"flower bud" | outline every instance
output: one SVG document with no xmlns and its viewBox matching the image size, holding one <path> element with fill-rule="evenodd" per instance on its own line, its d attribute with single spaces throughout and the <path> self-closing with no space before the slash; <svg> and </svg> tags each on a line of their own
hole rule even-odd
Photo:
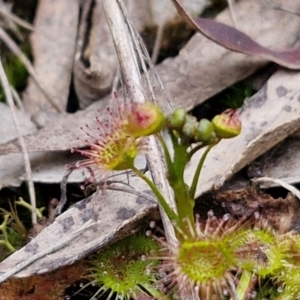
<svg viewBox="0 0 300 300">
<path fill-rule="evenodd" d="M 208 143 L 211 141 L 213 141 L 216 136 L 215 132 L 214 131 L 214 127 L 212 123 L 209 120 L 205 119 L 201 119 L 195 129 L 195 131 L 194 138 L 196 142 L 203 142 Z"/>
<path fill-rule="evenodd" d="M 134 137 L 148 136 L 157 133 L 162 130 L 165 124 L 165 117 L 161 109 L 156 105 L 151 102 L 145 102 L 143 103 L 136 103 L 132 104 L 132 107 L 125 118 L 124 124 L 125 130 L 128 134 Z"/>
<path fill-rule="evenodd" d="M 230 109 L 225 111 L 221 114 L 214 117 L 212 121 L 213 127 L 214 125 L 214 130 L 218 138 L 232 138 L 238 136 L 241 131 L 241 123 L 237 116 L 236 111 L 237 110 L 232 110 Z"/>
<path fill-rule="evenodd" d="M 183 108 L 177 108 L 168 118 L 168 126 L 170 129 L 174 129 L 179 130 L 181 129 L 185 121 L 186 113 L 185 109 Z"/>
<path fill-rule="evenodd" d="M 196 117 L 190 115 L 186 115 L 185 120 L 185 122 L 182 128 L 182 132 L 186 137 L 190 138 L 194 138 L 194 135 L 196 127 L 198 123 Z"/>
</svg>

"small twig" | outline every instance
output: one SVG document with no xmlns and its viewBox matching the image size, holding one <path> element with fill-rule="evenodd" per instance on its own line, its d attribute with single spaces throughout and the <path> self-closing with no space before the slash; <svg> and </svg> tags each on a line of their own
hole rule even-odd
<svg viewBox="0 0 300 300">
<path fill-rule="evenodd" d="M 96 225 L 96 223 L 91 223 L 94 221 L 90 220 L 87 222 L 75 232 L 60 242 L 56 244 L 51 247 L 49 247 L 44 250 L 33 255 L 27 260 L 23 261 L 10 270 L 6 272 L 2 275 L 0 275 L 0 283 L 11 277 L 11 276 L 16 274 L 20 271 L 26 267 L 30 265 L 39 259 L 44 257 L 59 250 L 70 243 L 71 241 L 75 239 L 79 236 L 82 235 L 82 231 L 86 230 L 92 226 Z"/>
<path fill-rule="evenodd" d="M 251 180 L 256 183 L 263 182 L 270 182 L 278 184 L 283 187 L 289 191 L 293 194 L 300 200 L 300 191 L 298 189 L 291 185 L 279 179 L 276 179 L 268 177 L 258 177 L 260 178 L 255 178 Z"/>
<path fill-rule="evenodd" d="M 140 192 L 135 190 L 136 189 L 128 189 L 121 187 L 120 187 L 113 185 L 110 183 L 109 185 L 108 183 L 107 189 L 111 190 L 124 192 L 129 193 L 135 195 L 139 197 L 145 198 L 147 200 L 151 202 L 156 203 L 156 201 L 154 197 L 152 196 L 150 196 L 145 193 Z M 122 182 L 117 182 L 115 183 L 119 184 Z M 123 184 L 125 184 L 124 182 Z"/>
<path fill-rule="evenodd" d="M 152 100 L 155 104 L 155 97 L 152 85 L 150 82 L 150 80 L 149 76 L 145 62 L 146 61 L 151 71 L 153 72 L 155 79 L 159 86 L 159 88 L 164 98 L 164 99 L 168 104 L 169 108 L 169 112 L 173 112 L 174 108 L 164 89 L 164 87 L 157 72 L 153 63 L 152 62 L 147 49 L 145 45 L 143 40 L 130 20 L 125 8 L 123 4 L 121 2 L 120 5 L 122 12 L 125 18 L 125 21 L 130 31 L 130 34 L 139 56 L 143 71 L 147 81 L 148 86 L 150 90 Z"/>
<path fill-rule="evenodd" d="M 20 59 L 27 69 L 29 73 L 39 88 L 41 92 L 50 104 L 54 107 L 57 112 L 61 112 L 61 113 L 65 112 L 63 108 L 62 108 L 56 103 L 52 99 L 45 91 L 39 82 L 38 77 L 31 63 L 18 46 L 4 30 L 0 27 L 0 38 L 15 55 Z"/>
<path fill-rule="evenodd" d="M 34 27 L 29 23 L 25 21 L 17 16 L 9 12 L 5 7 L 3 1 L 1 1 L 0 10 L 0 14 L 4 17 L 6 17 L 18 25 L 22 27 L 31 31 L 34 31 Z"/>
<path fill-rule="evenodd" d="M 138 34 L 136 37 L 138 40 L 142 50 L 145 56 L 145 58 L 150 69 L 153 73 L 156 81 L 158 84 L 160 90 L 165 100 L 169 107 L 169 112 L 171 112 L 175 109 L 174 108 L 172 104 L 165 91 L 164 87 L 158 74 L 153 63 L 152 62 L 146 47 L 142 39 Z"/>
<path fill-rule="evenodd" d="M 163 37 L 164 27 L 165 29 L 165 24 L 161 23 L 157 25 L 158 26 L 156 34 L 155 41 L 151 58 L 152 63 L 155 64 L 157 61 L 159 53 L 159 49 L 160 50 Z"/>
<path fill-rule="evenodd" d="M 24 108 L 21 100 L 18 93 L 17 92 L 12 86 L 10 86 L 11 92 L 14 99 L 16 103 L 16 104 L 21 111 L 24 111 Z"/>
<path fill-rule="evenodd" d="M 125 8 L 121 0 L 102 0 L 111 32 L 119 62 L 124 83 L 128 93 L 129 98 L 134 102 L 145 102 L 145 97 L 142 85 L 139 71 L 137 66 L 137 62 L 128 30 L 124 21 L 124 16 L 121 8 Z M 155 184 L 157 185 L 167 201 L 171 203 L 171 207 L 174 207 L 173 198 L 171 191 L 166 179 L 165 172 L 165 167 L 161 157 L 160 147 L 157 140 L 153 136 L 149 136 L 149 148 L 151 151 L 147 158 L 149 164 L 149 168 Z M 174 229 L 168 218 L 162 208 L 160 207 L 161 216 L 163 221 L 167 239 L 171 249 L 178 243 L 175 235 Z M 159 158 L 155 162 L 150 157 L 156 157 Z"/>
<path fill-rule="evenodd" d="M 130 20 L 125 8 L 126 7 L 121 6 L 122 12 L 125 17 L 125 21 L 129 29 L 130 36 L 134 44 L 135 50 L 136 50 L 138 55 L 137 56 L 139 57 L 142 69 L 146 78 L 147 84 L 149 88 L 151 96 L 152 101 L 155 103 L 155 97 L 153 89 L 150 80 L 145 61 L 147 59 L 144 54 L 142 49 L 140 40 L 137 37 L 137 35 L 132 23 Z"/>
<path fill-rule="evenodd" d="M 31 170 L 29 157 L 25 143 L 24 139 L 21 132 L 20 126 L 15 113 L 15 109 L 13 101 L 12 95 L 6 75 L 3 66 L 1 58 L 0 60 L 0 77 L 6 98 L 10 108 L 15 126 L 17 131 L 19 142 L 22 150 L 24 161 L 29 190 L 30 200 L 30 201 L 32 208 L 32 223 L 35 224 L 37 223 L 36 206 L 36 199 L 33 180 L 32 179 L 32 174 Z"/>
<path fill-rule="evenodd" d="M 59 202 L 55 210 L 55 214 L 54 215 L 56 216 L 61 214 L 62 210 L 65 205 L 67 201 L 67 187 L 68 179 L 70 175 L 73 171 L 72 167 L 71 169 L 68 169 L 63 177 L 63 178 L 60 185 L 61 193 L 60 201 Z"/>
<path fill-rule="evenodd" d="M 96 186 L 101 187 L 105 185 L 105 189 L 109 190 L 125 192 L 128 193 L 144 198 L 149 201 L 152 202 L 156 203 L 155 199 L 154 197 L 141 192 L 135 190 L 133 187 L 126 183 L 121 181 L 108 180 L 106 181 L 101 181 L 96 184 L 95 189 L 96 191 Z M 61 183 L 61 197 L 58 205 L 56 208 L 55 215 L 57 215 L 61 214 L 62 209 L 65 204 L 67 200 L 66 191 L 66 187 L 68 178 L 71 173 L 72 172 L 68 172 L 63 178 L 62 182 Z M 128 188 L 120 187 L 115 184 L 124 185 L 130 188 Z M 57 207 L 60 206 L 59 210 Z"/>
</svg>

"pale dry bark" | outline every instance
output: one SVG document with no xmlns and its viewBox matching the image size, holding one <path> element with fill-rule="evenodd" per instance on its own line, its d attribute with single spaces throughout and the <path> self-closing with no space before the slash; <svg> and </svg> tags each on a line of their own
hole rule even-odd
<svg viewBox="0 0 300 300">
<path fill-rule="evenodd" d="M 124 84 L 127 95 L 126 95 L 132 102 L 145 102 L 145 96 L 137 63 L 137 59 L 134 54 L 133 49 L 133 42 L 129 34 L 120 6 L 123 5 L 121 0 L 103 0 L 104 7 L 106 12 L 108 23 L 110 28 L 119 61 Z M 151 174 L 154 182 L 159 188 L 168 203 L 172 207 L 174 207 L 173 196 L 166 178 L 166 171 L 164 162 L 161 155 L 162 151 L 158 141 L 152 136 L 148 137 L 149 151 L 147 158 Z M 173 226 L 162 208 L 160 206 L 160 211 L 165 231 L 166 237 L 170 246 L 175 246 L 177 242 Z"/>
</svg>

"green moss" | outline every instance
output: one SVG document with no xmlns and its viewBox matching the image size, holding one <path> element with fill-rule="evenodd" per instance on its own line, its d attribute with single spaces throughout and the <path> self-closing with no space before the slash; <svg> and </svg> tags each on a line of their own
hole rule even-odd
<svg viewBox="0 0 300 300">
<path fill-rule="evenodd" d="M 275 285 L 273 281 L 268 278 L 269 279 L 263 280 L 262 279 L 257 290 L 257 295 L 256 299 L 259 300 L 272 300 L 279 296 L 280 292 L 278 291 L 278 287 Z"/>
<path fill-rule="evenodd" d="M 26 68 L 19 58 L 15 55 L 11 53 L 6 53 L 4 56 L 3 61 L 3 65 L 5 73 L 10 84 L 17 92 L 22 92 L 25 88 L 27 84 L 28 72 Z M 27 44 L 22 45 L 21 49 L 25 54 L 26 55 L 30 55 L 30 50 L 28 42 Z M 4 93 L 2 85 L 0 85 L 0 101 L 4 101 L 5 99 Z"/>
<path fill-rule="evenodd" d="M 220 96 L 221 97 L 221 101 L 226 107 L 231 108 L 238 108 L 242 106 L 244 102 L 245 99 L 252 96 L 255 92 L 254 88 L 248 83 L 244 81 L 240 82 L 239 82 L 225 90 Z"/>
</svg>

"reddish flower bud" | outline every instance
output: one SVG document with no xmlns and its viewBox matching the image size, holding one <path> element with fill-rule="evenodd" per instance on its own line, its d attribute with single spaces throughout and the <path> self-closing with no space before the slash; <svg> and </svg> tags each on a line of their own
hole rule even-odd
<svg viewBox="0 0 300 300">
<path fill-rule="evenodd" d="M 157 133 L 162 130 L 165 124 L 165 117 L 161 109 L 156 105 L 151 102 L 146 102 L 142 103 L 133 103 L 131 108 L 126 113 L 124 120 L 124 127 L 127 134 L 134 137 L 148 136 Z"/>
<path fill-rule="evenodd" d="M 241 123 L 237 115 L 237 111 L 235 110 L 228 109 L 221 114 L 214 117 L 212 121 L 214 128 L 216 134 L 218 138 L 232 138 L 238 136 L 241 131 Z"/>
</svg>

